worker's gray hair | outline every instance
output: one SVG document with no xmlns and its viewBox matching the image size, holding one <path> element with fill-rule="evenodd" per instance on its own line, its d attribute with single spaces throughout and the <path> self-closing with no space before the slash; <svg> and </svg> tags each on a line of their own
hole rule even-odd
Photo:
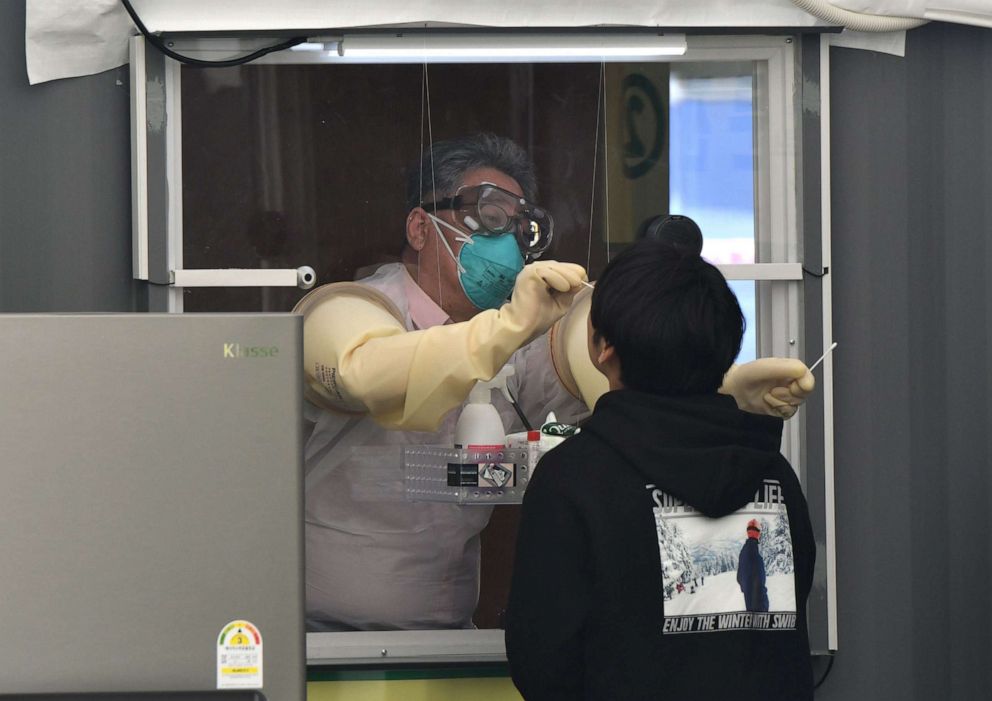
<svg viewBox="0 0 992 701">
<path fill-rule="evenodd" d="M 493 168 L 513 178 L 521 187 L 525 198 L 530 201 L 534 200 L 537 188 L 534 164 L 525 150 L 511 139 L 488 133 L 481 133 L 470 136 L 437 142 L 425 149 L 419 162 L 412 165 L 408 172 L 407 207 L 408 212 L 424 203 L 454 195 L 467 172 L 480 168 Z"/>
</svg>

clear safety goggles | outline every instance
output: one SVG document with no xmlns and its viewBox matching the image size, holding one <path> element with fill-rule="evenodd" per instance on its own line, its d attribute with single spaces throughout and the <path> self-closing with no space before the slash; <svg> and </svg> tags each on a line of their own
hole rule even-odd
<svg viewBox="0 0 992 701">
<path fill-rule="evenodd" d="M 514 233 L 522 252 L 536 258 L 552 244 L 554 222 L 551 214 L 543 208 L 528 201 L 524 198 L 494 185 L 485 183 L 477 186 L 459 188 L 454 196 L 420 205 L 427 211 L 450 210 L 455 212 L 457 221 L 464 226 L 473 234 L 495 236 Z"/>
</svg>

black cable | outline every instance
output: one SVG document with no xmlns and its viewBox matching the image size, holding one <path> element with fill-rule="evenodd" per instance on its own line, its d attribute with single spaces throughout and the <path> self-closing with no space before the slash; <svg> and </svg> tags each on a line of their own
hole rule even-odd
<svg viewBox="0 0 992 701">
<path fill-rule="evenodd" d="M 525 415 L 517 402 L 515 397 L 507 385 L 506 389 L 510 399 L 510 403 L 521 420 L 525 428 L 525 430 L 529 432 L 534 430 L 532 426 Z"/>
<path fill-rule="evenodd" d="M 806 274 L 816 278 L 822 278 L 830 272 L 828 266 L 823 268 L 822 272 L 818 273 L 808 269 L 806 267 L 802 267 L 802 271 Z"/>
<path fill-rule="evenodd" d="M 820 679 L 814 685 L 814 690 L 819 688 L 823 683 L 825 681 L 831 670 L 835 659 L 835 655 L 830 655 L 829 658 L 826 669 Z"/>
<path fill-rule="evenodd" d="M 257 50 L 247 55 L 238 58 L 222 60 L 202 60 L 183 55 L 173 51 L 167 47 L 161 38 L 151 33 L 141 20 L 128 0 L 121 0 L 122 4 L 141 34 L 156 48 L 165 55 L 184 64 L 203 67 L 227 67 L 241 65 L 273 52 L 287 49 L 307 41 L 307 37 L 295 37 L 281 43 Z"/>
</svg>

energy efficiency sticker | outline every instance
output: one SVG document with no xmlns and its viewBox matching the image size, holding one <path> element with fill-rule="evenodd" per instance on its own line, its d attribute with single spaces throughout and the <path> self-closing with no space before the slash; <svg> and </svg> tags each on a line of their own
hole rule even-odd
<svg viewBox="0 0 992 701">
<path fill-rule="evenodd" d="M 219 634 L 217 644 L 217 689 L 228 689 L 263 688 L 263 645 L 261 633 L 252 623 L 244 620 L 235 620 L 226 625 Z"/>
</svg>

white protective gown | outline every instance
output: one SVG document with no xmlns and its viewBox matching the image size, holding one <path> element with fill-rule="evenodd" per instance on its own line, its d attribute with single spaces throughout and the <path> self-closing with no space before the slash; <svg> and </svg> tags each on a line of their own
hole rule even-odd
<svg viewBox="0 0 992 701">
<path fill-rule="evenodd" d="M 480 533 L 487 524 L 493 506 L 406 501 L 399 452 L 384 447 L 410 444 L 451 446 L 460 408 L 448 413 L 437 432 L 387 431 L 369 417 L 330 413 L 307 403 L 306 416 L 310 432 L 305 445 L 306 482 L 306 598 L 308 625 L 313 630 L 370 630 L 468 628 L 478 600 L 480 568 Z M 515 352 L 509 361 L 516 369 L 508 384 L 531 423 L 537 427 L 553 409 L 561 420 L 573 422 L 587 413 L 586 406 L 564 390 L 552 366 L 547 334 Z M 386 295 L 402 312 L 407 330 L 418 329 L 411 317 L 407 295 L 410 278 L 402 264 L 389 264 L 361 281 Z M 491 394 L 508 432 L 524 430 L 519 418 L 498 391 Z"/>
</svg>

